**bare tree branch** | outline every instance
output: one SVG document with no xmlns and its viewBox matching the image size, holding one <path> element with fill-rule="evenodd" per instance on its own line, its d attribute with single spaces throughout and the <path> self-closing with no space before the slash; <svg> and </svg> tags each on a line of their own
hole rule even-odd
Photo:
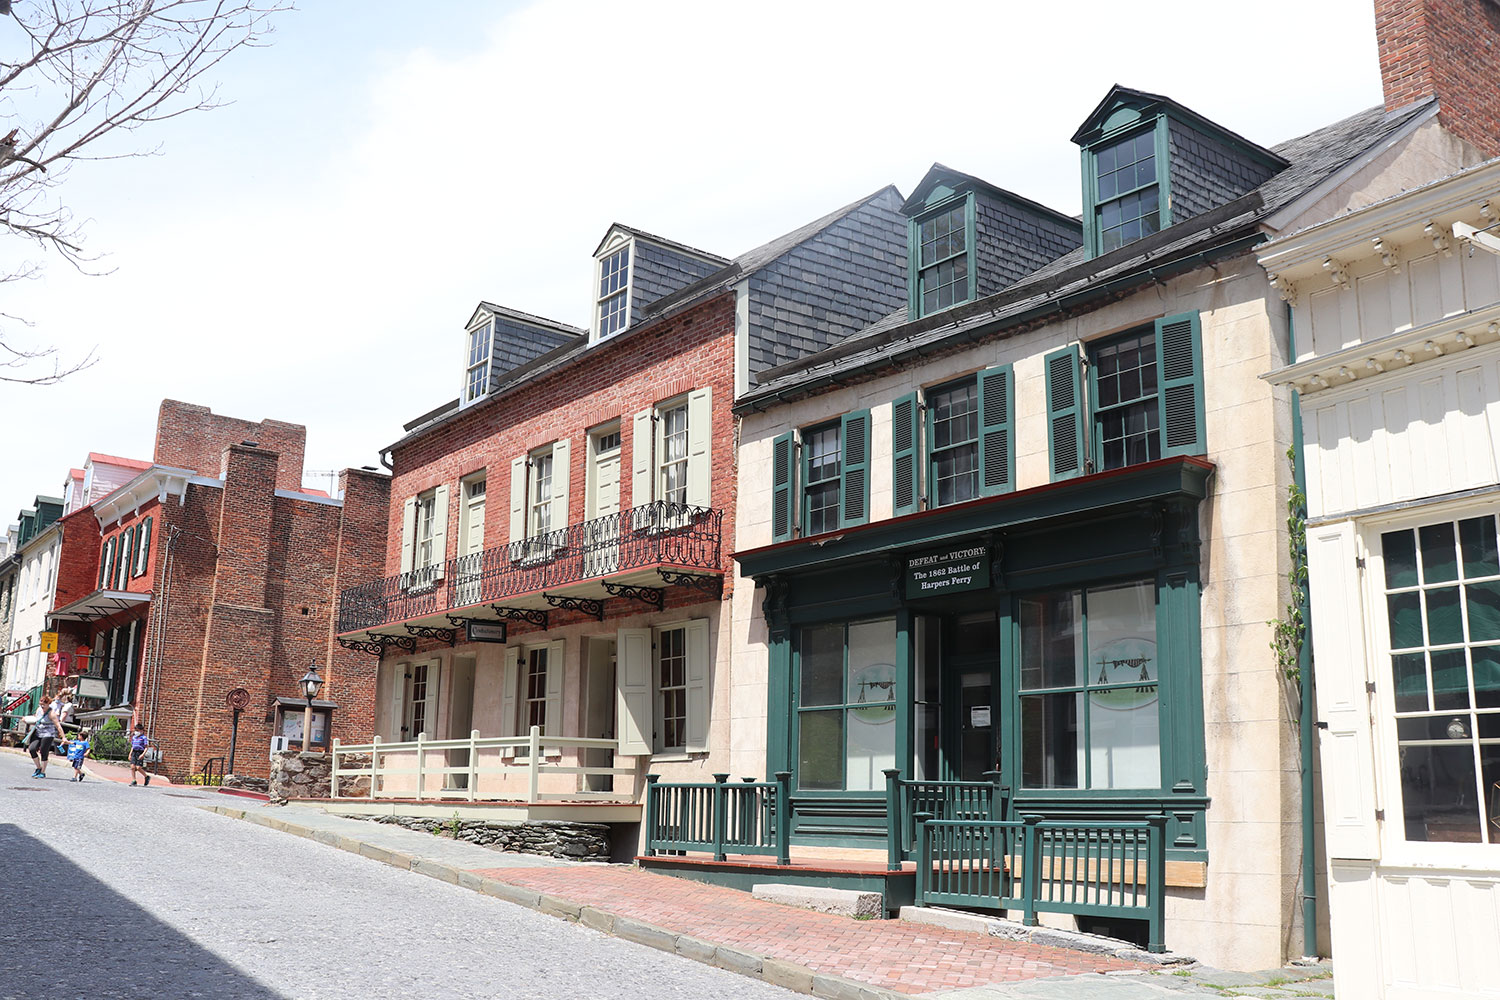
<svg viewBox="0 0 1500 1000">
<path fill-rule="evenodd" d="M 94 260 L 84 248 L 81 227 L 64 196 L 65 181 L 73 163 L 153 153 L 109 142 L 114 133 L 129 133 L 190 112 L 210 110 L 223 104 L 205 76 L 234 51 L 264 43 L 274 15 L 291 8 L 290 0 L 12 0 L 12 18 L 0 17 L 0 132 L 14 130 L 0 142 L 0 231 L 30 242 L 42 256 L 0 270 L 0 284 L 39 276 L 46 256 L 55 254 L 86 274 Z M 95 349 L 79 362 L 64 363 L 52 347 L 23 348 L 8 339 L 16 318 L 0 314 L 0 381 L 52 384 L 95 363 Z"/>
</svg>

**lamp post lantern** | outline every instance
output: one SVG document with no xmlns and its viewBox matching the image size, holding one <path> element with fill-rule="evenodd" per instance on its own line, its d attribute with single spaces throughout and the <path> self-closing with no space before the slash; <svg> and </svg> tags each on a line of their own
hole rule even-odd
<svg viewBox="0 0 1500 1000">
<path fill-rule="evenodd" d="M 310 751 L 312 746 L 312 734 L 313 702 L 324 682 L 317 671 L 314 663 L 298 682 L 306 699 L 302 748 L 304 752 Z"/>
</svg>

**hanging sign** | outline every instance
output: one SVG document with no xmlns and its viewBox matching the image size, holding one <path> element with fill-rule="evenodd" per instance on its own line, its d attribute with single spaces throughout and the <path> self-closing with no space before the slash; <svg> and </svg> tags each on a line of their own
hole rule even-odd
<svg viewBox="0 0 1500 1000">
<path fill-rule="evenodd" d="M 58 652 L 58 632 L 44 632 L 40 633 L 39 638 L 41 652 L 50 654 L 54 654 Z"/>
<path fill-rule="evenodd" d="M 991 558 L 987 545 L 970 543 L 956 543 L 938 551 L 906 558 L 906 597 L 910 599 L 983 589 L 990 585 Z"/>
<path fill-rule="evenodd" d="M 505 643 L 507 639 L 507 627 L 505 622 L 484 622 L 469 620 L 466 624 L 466 641 L 471 642 Z"/>
</svg>

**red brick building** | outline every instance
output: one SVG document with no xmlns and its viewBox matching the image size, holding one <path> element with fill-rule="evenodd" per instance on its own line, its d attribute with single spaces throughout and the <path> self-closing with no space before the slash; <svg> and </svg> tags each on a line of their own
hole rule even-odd
<svg viewBox="0 0 1500 1000">
<path fill-rule="evenodd" d="M 249 699 L 239 721 L 235 767 L 242 774 L 265 775 L 273 736 L 301 737 L 303 703 L 296 681 L 314 664 L 324 679 L 312 733 L 315 747 L 338 735 L 369 730 L 374 678 L 367 660 L 332 642 L 333 606 L 339 588 L 381 572 L 390 481 L 383 473 L 347 469 L 340 477 L 338 498 L 301 488 L 305 428 L 273 419 L 258 423 L 219 416 L 204 407 L 168 400 L 161 405 L 153 462 L 127 482 L 64 515 L 56 601 L 49 619 L 58 632 L 63 669 L 77 676 L 86 720 L 142 723 L 173 779 L 198 771 L 211 758 L 228 756 L 234 714 L 225 702 L 230 691 L 243 688 Z"/>
</svg>

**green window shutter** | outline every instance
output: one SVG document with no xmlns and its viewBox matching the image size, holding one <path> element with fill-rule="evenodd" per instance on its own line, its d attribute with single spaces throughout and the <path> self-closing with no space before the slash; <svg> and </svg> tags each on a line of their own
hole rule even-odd
<svg viewBox="0 0 1500 1000">
<path fill-rule="evenodd" d="M 979 375 L 980 421 L 979 458 L 981 479 L 980 495 L 995 495 L 1013 490 L 1015 485 L 1013 442 L 1013 368 L 1008 365 L 982 370 Z"/>
<path fill-rule="evenodd" d="M 921 439 L 919 429 L 920 416 L 917 395 L 913 392 L 898 398 L 893 404 L 892 412 L 893 494 L 893 516 L 900 516 L 920 511 L 921 496 L 919 485 Z"/>
<path fill-rule="evenodd" d="M 870 441 L 870 412 L 866 409 L 843 415 L 841 422 L 842 452 L 841 513 L 841 525 L 845 527 L 867 523 L 869 515 L 869 463 Z"/>
<path fill-rule="evenodd" d="M 794 457 L 794 445 L 792 432 L 788 432 L 776 437 L 772 444 L 772 528 L 773 542 L 781 542 L 791 539 L 793 532 Z"/>
<path fill-rule="evenodd" d="M 1047 400 L 1050 477 L 1052 481 L 1075 477 L 1084 471 L 1085 439 L 1081 401 L 1078 352 L 1076 347 L 1071 346 L 1047 355 L 1045 359 L 1045 385 Z"/>
<path fill-rule="evenodd" d="M 1205 453 L 1203 372 L 1200 319 L 1197 311 L 1162 318 L 1156 321 L 1156 343 L 1159 380 L 1158 399 L 1163 440 L 1162 457 L 1178 455 L 1200 455 Z"/>
</svg>

